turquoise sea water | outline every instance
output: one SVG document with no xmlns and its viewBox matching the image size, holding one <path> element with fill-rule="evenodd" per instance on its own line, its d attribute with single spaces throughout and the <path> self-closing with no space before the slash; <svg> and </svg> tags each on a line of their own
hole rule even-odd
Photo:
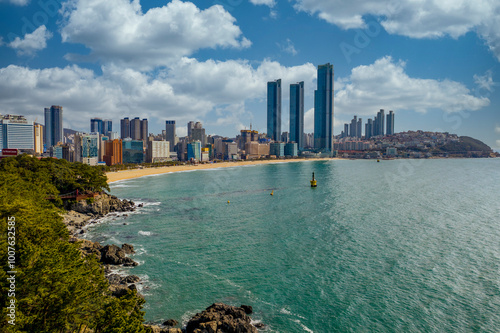
<svg viewBox="0 0 500 333">
<path fill-rule="evenodd" d="M 97 226 L 90 228 L 86 237 L 106 243 L 132 243 L 139 252 L 132 257 L 141 265 L 123 272 L 141 276 L 144 282 L 140 289 L 146 298 L 146 320 L 157 322 L 172 318 L 182 321 L 218 301 L 234 305 L 247 304 L 254 306 L 253 319 L 268 325 L 267 332 L 498 332 L 500 328 L 500 208 L 498 200 L 500 191 L 500 159 L 449 159 L 445 160 L 344 161 L 340 160 L 276 164 L 168 174 L 112 183 L 112 194 L 146 204 L 143 208 L 127 216 L 107 218 Z M 319 187 L 310 189 L 309 181 L 314 170 Z"/>
</svg>

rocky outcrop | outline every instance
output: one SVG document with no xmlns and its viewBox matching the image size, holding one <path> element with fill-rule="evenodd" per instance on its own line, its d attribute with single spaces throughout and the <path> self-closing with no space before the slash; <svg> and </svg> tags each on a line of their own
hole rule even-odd
<svg viewBox="0 0 500 333">
<path fill-rule="evenodd" d="M 128 254 L 136 253 L 135 252 L 132 245 L 127 244 L 123 244 L 121 248 L 115 245 L 111 245 L 101 246 L 98 242 L 94 242 L 87 240 L 79 240 L 75 239 L 80 243 L 80 250 L 86 255 L 95 255 L 100 262 L 104 264 L 113 265 L 136 266 L 139 264 L 132 259 L 126 256 Z"/>
<path fill-rule="evenodd" d="M 178 328 L 162 328 L 161 326 L 155 325 L 144 325 L 145 328 L 147 333 L 182 333 L 182 330 Z"/>
<path fill-rule="evenodd" d="M 121 249 L 127 254 L 131 254 L 135 253 L 135 251 L 132 245 L 128 244 L 125 243 L 124 245 L 123 243 Z"/>
<path fill-rule="evenodd" d="M 101 255 L 100 261 L 105 264 L 117 265 L 132 266 L 136 266 L 139 264 L 132 259 L 126 256 L 126 252 L 121 248 L 115 245 L 107 245 L 100 249 Z"/>
<path fill-rule="evenodd" d="M 133 211 L 135 210 L 135 206 L 134 202 L 125 199 L 123 200 L 119 199 L 115 196 L 114 196 L 105 193 L 100 195 L 93 200 L 81 200 L 75 203 L 69 204 L 68 203 L 69 207 L 65 207 L 70 211 L 74 211 L 82 214 L 91 215 L 95 217 L 101 217 L 109 213 L 114 212 L 120 212 Z"/>
<path fill-rule="evenodd" d="M 173 319 L 170 319 L 166 321 L 162 324 L 165 326 L 169 327 L 173 327 L 177 325 L 178 323 L 177 321 Z"/>
<path fill-rule="evenodd" d="M 187 324 L 186 329 L 186 333 L 257 333 L 257 329 L 250 324 L 251 320 L 246 312 L 252 308 L 250 307 L 235 307 L 220 303 L 214 303 L 204 311 L 195 315 Z"/>
<path fill-rule="evenodd" d="M 136 283 L 140 281 L 140 279 L 138 276 L 134 275 L 123 276 L 116 274 L 110 274 L 106 276 L 110 284 L 121 285 L 126 285 Z"/>
</svg>

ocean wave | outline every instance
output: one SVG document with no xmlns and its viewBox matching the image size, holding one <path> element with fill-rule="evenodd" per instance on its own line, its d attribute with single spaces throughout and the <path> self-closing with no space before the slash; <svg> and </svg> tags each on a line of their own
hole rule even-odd
<svg viewBox="0 0 500 333">
<path fill-rule="evenodd" d="M 141 246 L 135 250 L 136 253 L 134 254 L 139 255 L 147 254 L 148 251 L 142 246 Z"/>
<path fill-rule="evenodd" d="M 147 236 L 151 236 L 152 234 L 152 232 L 148 231 L 143 231 L 142 230 L 138 231 L 139 236 L 140 235 Z"/>
<path fill-rule="evenodd" d="M 110 183 L 110 188 L 127 188 L 140 187 L 137 185 L 132 185 L 124 184 L 113 182 L 114 183 Z"/>
<path fill-rule="evenodd" d="M 292 320 L 301 326 L 303 330 L 310 333 L 314 333 L 314 331 L 310 329 L 306 326 L 304 324 L 303 325 L 301 321 L 297 319 L 298 320 Z"/>
</svg>

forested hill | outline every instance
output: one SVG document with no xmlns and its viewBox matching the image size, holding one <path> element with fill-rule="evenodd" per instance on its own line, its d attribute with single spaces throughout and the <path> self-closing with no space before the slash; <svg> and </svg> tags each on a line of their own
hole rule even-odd
<svg viewBox="0 0 500 333">
<path fill-rule="evenodd" d="M 143 301 L 134 290 L 120 298 L 110 297 L 109 285 L 102 268 L 94 255 L 83 256 L 77 245 L 69 242 L 69 234 L 62 220 L 61 213 L 62 202 L 57 195 L 77 190 L 85 192 L 100 191 L 107 189 L 106 176 L 100 168 L 54 159 L 39 159 L 25 155 L 6 158 L 0 161 L 0 256 L 2 260 L 0 272 L 0 332 L 87 332 L 101 333 L 122 332 L 144 333 L 146 329 L 143 325 Z M 12 254 L 11 263 L 6 259 Z"/>
<path fill-rule="evenodd" d="M 491 147 L 490 147 L 481 141 L 467 136 L 460 136 L 458 142 L 450 142 L 444 145 L 439 147 L 440 150 L 447 152 L 469 152 L 473 151 L 478 152 L 484 152 L 491 153 L 492 151 Z"/>
</svg>

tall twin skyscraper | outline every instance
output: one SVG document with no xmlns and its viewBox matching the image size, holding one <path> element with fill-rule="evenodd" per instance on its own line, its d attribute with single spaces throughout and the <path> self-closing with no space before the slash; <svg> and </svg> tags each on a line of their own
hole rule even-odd
<svg viewBox="0 0 500 333">
<path fill-rule="evenodd" d="M 295 84 L 290 84 L 290 141 L 296 142 L 299 150 L 304 148 L 303 140 L 304 132 L 304 82 L 302 81 Z"/>
<path fill-rule="evenodd" d="M 268 82 L 267 85 L 267 136 L 275 141 L 280 141 L 281 135 L 281 79 L 277 79 L 279 80 Z"/>
<path fill-rule="evenodd" d="M 333 141 L 334 137 L 333 132 L 334 125 L 333 106 L 334 75 L 333 66 L 329 63 L 318 66 L 317 83 L 317 89 L 314 94 L 314 148 L 326 151 L 333 151 Z"/>
<path fill-rule="evenodd" d="M 59 142 L 63 142 L 63 110 L 62 106 L 56 106 L 54 105 L 49 108 L 44 109 L 45 126 L 44 135 L 44 141 L 47 148 L 57 145 Z"/>
<path fill-rule="evenodd" d="M 331 152 L 333 149 L 333 123 L 334 119 L 333 114 L 333 92 L 334 88 L 333 84 L 334 76 L 333 65 L 327 64 L 318 66 L 317 83 L 317 88 L 314 95 L 314 148 L 323 151 Z M 299 150 L 304 148 L 304 81 L 290 85 L 290 141 L 297 142 Z M 268 82 L 267 89 L 267 136 L 273 140 L 279 141 L 281 136 L 281 79 Z"/>
</svg>

